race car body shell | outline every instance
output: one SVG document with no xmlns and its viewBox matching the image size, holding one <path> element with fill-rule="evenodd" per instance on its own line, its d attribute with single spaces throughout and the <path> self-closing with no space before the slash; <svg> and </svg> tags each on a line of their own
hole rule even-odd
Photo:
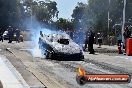
<svg viewBox="0 0 132 88">
<path fill-rule="evenodd" d="M 77 43 L 76 45 L 75 41 L 74 43 L 72 39 L 70 39 L 69 35 L 65 34 L 61 35 L 63 34 L 52 34 L 48 35 L 44 35 L 40 37 L 39 38 L 39 43 L 40 49 L 41 49 L 45 50 L 41 52 L 46 52 L 54 54 L 54 57 L 60 57 L 65 58 L 63 57 L 69 58 L 67 57 L 77 58 L 81 58 L 83 57 L 83 53 L 81 49 Z"/>
</svg>

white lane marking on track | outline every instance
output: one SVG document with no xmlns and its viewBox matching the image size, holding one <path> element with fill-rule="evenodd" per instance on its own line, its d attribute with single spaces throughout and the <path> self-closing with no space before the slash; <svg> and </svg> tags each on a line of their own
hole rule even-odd
<svg viewBox="0 0 132 88">
<path fill-rule="evenodd" d="M 132 61 L 132 56 L 115 56 L 123 59 L 126 59 Z"/>
<path fill-rule="evenodd" d="M 25 83 L 23 82 L 24 80 L 21 76 L 20 78 L 20 74 L 16 71 L 14 67 L 6 58 L 7 57 L 1 56 L 0 57 L 0 79 L 3 85 L 3 88 L 29 88 L 29 87 L 26 83 L 25 81 Z"/>
</svg>

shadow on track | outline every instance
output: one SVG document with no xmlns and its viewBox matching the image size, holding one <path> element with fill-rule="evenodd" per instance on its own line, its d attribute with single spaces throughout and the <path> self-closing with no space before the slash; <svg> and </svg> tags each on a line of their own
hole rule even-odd
<svg viewBox="0 0 132 88">
<path fill-rule="evenodd" d="M 52 58 L 54 59 L 50 59 L 50 60 L 63 61 L 84 61 L 84 59 L 78 58 Z"/>
</svg>

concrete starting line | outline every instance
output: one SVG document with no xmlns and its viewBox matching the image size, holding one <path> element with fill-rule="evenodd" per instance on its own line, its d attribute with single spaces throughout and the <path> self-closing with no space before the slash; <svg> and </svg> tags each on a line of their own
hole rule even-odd
<svg viewBox="0 0 132 88">
<path fill-rule="evenodd" d="M 15 68 L 8 60 L 7 58 L 6 60 L 6 57 L 0 55 L 0 81 L 2 82 L 3 88 L 31 88 L 29 86 L 25 81 L 21 75 Z"/>
</svg>

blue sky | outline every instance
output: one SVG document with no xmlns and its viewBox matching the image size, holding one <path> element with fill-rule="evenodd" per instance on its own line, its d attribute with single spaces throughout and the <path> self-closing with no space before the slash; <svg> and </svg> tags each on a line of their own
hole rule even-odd
<svg viewBox="0 0 132 88">
<path fill-rule="evenodd" d="M 57 7 L 59 11 L 59 18 L 62 17 L 63 18 L 67 18 L 65 19 L 71 18 L 71 13 L 72 15 L 73 10 L 77 4 L 77 2 L 80 2 L 87 3 L 87 0 L 50 0 L 52 1 L 56 1 L 57 3 Z"/>
</svg>

